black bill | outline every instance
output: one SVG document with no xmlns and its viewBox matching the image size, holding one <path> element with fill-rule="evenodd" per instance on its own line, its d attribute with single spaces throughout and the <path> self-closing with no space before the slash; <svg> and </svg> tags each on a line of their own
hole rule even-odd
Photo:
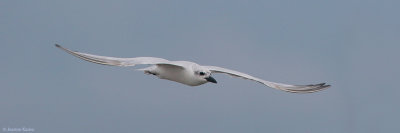
<svg viewBox="0 0 400 133">
<path fill-rule="evenodd" d="M 205 78 L 208 82 L 217 83 L 217 82 L 213 77 L 209 76 L 210 77 Z"/>
</svg>

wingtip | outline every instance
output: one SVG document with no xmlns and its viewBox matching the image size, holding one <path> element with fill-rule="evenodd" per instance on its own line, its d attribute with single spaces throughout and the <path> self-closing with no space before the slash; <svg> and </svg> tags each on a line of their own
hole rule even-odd
<svg viewBox="0 0 400 133">
<path fill-rule="evenodd" d="M 323 87 L 327 88 L 331 87 L 331 85 L 326 85 Z"/>
<path fill-rule="evenodd" d="M 331 87 L 331 85 L 324 83 L 319 83 L 321 84 L 316 84 L 319 86 L 323 88 L 327 88 Z"/>
<path fill-rule="evenodd" d="M 301 90 L 291 90 L 288 92 L 297 93 L 312 93 L 324 90 L 330 87 L 332 85 L 328 85 L 325 83 L 318 83 L 320 84 L 315 84 L 307 85 L 305 86 L 311 87 L 315 87 L 311 89 Z"/>
<path fill-rule="evenodd" d="M 321 90 L 324 89 L 328 88 L 332 85 L 329 85 L 325 83 L 319 83 L 321 84 L 317 84 L 320 86 Z"/>
<path fill-rule="evenodd" d="M 56 47 L 60 48 L 61 46 L 59 44 L 55 44 Z"/>
</svg>

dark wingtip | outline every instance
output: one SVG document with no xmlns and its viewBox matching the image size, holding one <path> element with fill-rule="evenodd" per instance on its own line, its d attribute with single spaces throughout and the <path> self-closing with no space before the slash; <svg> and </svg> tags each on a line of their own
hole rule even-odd
<svg viewBox="0 0 400 133">
<path fill-rule="evenodd" d="M 59 44 L 55 44 L 56 47 L 60 48 L 61 46 Z"/>
<path fill-rule="evenodd" d="M 321 86 L 318 88 L 324 89 L 328 88 L 332 85 L 328 85 L 325 83 L 321 83 L 317 85 Z"/>
<path fill-rule="evenodd" d="M 332 86 L 331 85 L 326 85 L 323 87 L 327 88 Z"/>
<path fill-rule="evenodd" d="M 330 87 L 332 85 L 328 85 L 325 83 L 318 83 L 320 84 L 305 85 L 311 87 L 315 87 L 315 88 L 303 90 L 295 90 L 292 92 L 297 93 L 311 93 L 320 91 Z"/>
</svg>

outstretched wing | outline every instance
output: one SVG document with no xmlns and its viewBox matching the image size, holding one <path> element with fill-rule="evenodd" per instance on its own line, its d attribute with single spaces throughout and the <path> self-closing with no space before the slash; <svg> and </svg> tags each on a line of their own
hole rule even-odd
<svg viewBox="0 0 400 133">
<path fill-rule="evenodd" d="M 70 54 L 75 56 L 79 58 L 90 62 L 104 65 L 119 66 L 134 66 L 140 64 L 166 64 L 178 66 L 183 67 L 181 66 L 173 63 L 165 59 L 153 57 L 145 57 L 127 58 L 123 58 L 111 57 L 101 56 L 84 53 L 73 51 L 63 47 L 57 44 L 54 45 Z"/>
<path fill-rule="evenodd" d="M 319 91 L 327 88 L 331 86 L 329 85 L 325 85 L 325 83 L 316 84 L 306 85 L 291 85 L 279 83 L 272 82 L 260 79 L 247 74 L 232 70 L 215 66 L 202 66 L 209 70 L 213 73 L 222 73 L 229 74 L 229 75 L 242 78 L 255 81 L 263 84 L 269 87 L 281 90 L 288 92 L 297 93 L 310 93 Z"/>
</svg>

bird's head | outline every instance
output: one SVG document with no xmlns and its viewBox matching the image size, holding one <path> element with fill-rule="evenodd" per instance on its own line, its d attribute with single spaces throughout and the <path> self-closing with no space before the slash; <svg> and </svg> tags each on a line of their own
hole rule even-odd
<svg viewBox="0 0 400 133">
<path fill-rule="evenodd" d="M 217 83 L 217 81 L 212 77 L 211 76 L 211 71 L 204 69 L 199 69 L 194 71 L 195 76 L 199 77 L 201 80 L 205 80 L 207 82 Z"/>
</svg>

